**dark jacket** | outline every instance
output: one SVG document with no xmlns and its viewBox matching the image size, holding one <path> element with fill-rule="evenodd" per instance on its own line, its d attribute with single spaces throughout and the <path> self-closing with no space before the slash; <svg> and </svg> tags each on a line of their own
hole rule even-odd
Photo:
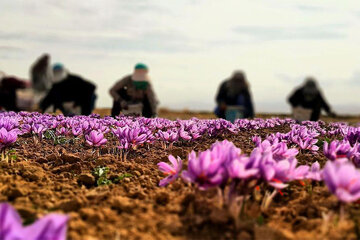
<svg viewBox="0 0 360 240">
<path fill-rule="evenodd" d="M 9 111 L 19 111 L 18 106 L 17 108 L 16 94 L 16 90 L 18 89 L 22 89 L 27 87 L 27 83 L 14 77 L 5 77 L 1 80 L 0 87 L 0 108 L 2 107 Z"/>
<path fill-rule="evenodd" d="M 128 75 L 116 83 L 110 90 L 111 95 L 114 99 L 112 111 L 112 116 L 118 116 L 122 110 L 120 102 L 125 100 L 128 104 L 141 103 L 143 104 L 142 116 L 150 118 L 157 114 L 157 109 L 158 101 L 152 87 L 152 85 L 150 82 L 146 82 L 146 87 L 142 88 L 137 88 L 135 85 L 135 81 L 132 80 L 132 76 Z"/>
<path fill-rule="evenodd" d="M 247 90 L 243 90 L 237 95 L 233 96 L 229 94 L 229 80 L 226 80 L 221 84 L 220 88 L 216 97 L 216 101 L 218 105 L 224 104 L 228 106 L 243 106 L 244 108 L 244 117 L 246 118 L 250 118 L 254 117 L 254 110 L 251 96 L 249 91 Z M 218 108 L 217 107 L 218 111 L 215 113 L 219 116 L 217 117 L 225 118 L 225 111 Z"/>
<path fill-rule="evenodd" d="M 321 93 L 319 91 L 316 95 L 312 100 L 308 101 L 306 100 L 303 91 L 303 87 L 299 88 L 290 96 L 288 100 L 290 104 L 294 107 L 300 106 L 306 109 L 311 109 L 312 111 L 311 117 L 310 121 L 315 121 L 319 120 L 320 114 L 322 109 L 324 109 L 327 113 L 331 113 L 331 109 L 327 103 L 324 99 Z"/>
<path fill-rule="evenodd" d="M 91 114 L 94 103 L 95 92 L 96 86 L 88 81 L 76 75 L 68 74 L 66 78 L 60 82 L 53 84 L 52 88 L 44 99 L 40 102 L 40 107 L 44 112 L 49 106 L 54 105 L 55 109 L 58 109 L 64 112 L 63 103 L 72 101 L 75 102 L 75 106 L 81 106 L 81 114 L 86 115 Z"/>
</svg>

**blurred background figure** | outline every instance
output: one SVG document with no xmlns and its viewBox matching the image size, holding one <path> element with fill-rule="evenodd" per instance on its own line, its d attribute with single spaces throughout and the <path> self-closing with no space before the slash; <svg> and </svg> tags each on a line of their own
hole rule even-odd
<svg viewBox="0 0 360 240">
<path fill-rule="evenodd" d="M 95 106 L 96 97 L 95 92 L 96 86 L 92 83 L 86 80 L 81 77 L 68 72 L 63 65 L 58 63 L 53 66 L 53 75 L 54 83 L 50 90 L 43 100 L 40 103 L 40 108 L 44 111 L 52 105 L 55 112 L 58 108 L 64 115 L 69 116 L 82 114 L 83 115 L 87 115 L 91 114 Z"/>
<path fill-rule="evenodd" d="M 0 110 L 15 111 L 24 110 L 24 108 L 23 103 L 19 103 L 19 100 L 17 96 L 17 91 L 20 89 L 24 89 L 29 87 L 31 84 L 27 81 L 18 78 L 13 76 L 7 76 L 4 72 L 0 72 Z M 30 105 L 33 103 L 29 103 Z"/>
<path fill-rule="evenodd" d="M 241 71 L 235 71 L 230 79 L 225 80 L 220 86 L 219 90 L 216 97 L 217 106 L 215 110 L 215 114 L 219 117 L 227 120 L 233 122 L 237 119 L 242 118 L 250 118 L 254 117 L 254 110 L 248 83 L 245 74 Z"/>
<path fill-rule="evenodd" d="M 307 120 L 315 121 L 319 120 L 320 115 L 323 108 L 329 116 L 334 117 L 337 115 L 333 112 L 332 112 L 330 107 L 323 97 L 318 87 L 315 79 L 311 77 L 307 77 L 303 85 L 295 90 L 293 94 L 289 98 L 288 100 L 292 107 L 293 116 L 295 120 L 299 121 L 299 122 Z"/>
<path fill-rule="evenodd" d="M 30 70 L 30 74 L 33 91 L 35 105 L 38 105 L 40 100 L 45 96 L 50 89 L 53 83 L 53 77 L 51 68 L 50 55 L 48 54 L 44 54 L 39 57 L 31 67 Z"/>
<path fill-rule="evenodd" d="M 111 113 L 112 116 L 117 116 L 121 112 L 126 115 L 135 115 L 147 117 L 155 117 L 157 114 L 157 109 L 158 101 L 154 91 L 153 90 L 148 74 L 149 70 L 145 64 L 137 63 L 135 67 L 132 75 L 126 76 L 119 81 L 111 88 L 109 92 L 113 99 L 113 105 Z"/>
</svg>

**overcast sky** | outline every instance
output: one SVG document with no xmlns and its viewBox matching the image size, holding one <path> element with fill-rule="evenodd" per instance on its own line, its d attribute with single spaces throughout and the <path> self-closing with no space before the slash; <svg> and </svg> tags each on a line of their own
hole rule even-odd
<svg viewBox="0 0 360 240">
<path fill-rule="evenodd" d="M 151 77 L 162 107 L 211 110 L 215 107 L 214 98 L 219 84 L 236 69 L 241 69 L 246 72 L 253 94 L 256 110 L 271 112 L 290 111 L 285 99 L 293 88 L 301 84 L 306 76 L 311 75 L 317 78 L 326 98 L 338 113 L 360 113 L 360 0 L 354 0 L 298 0 L 251 0 L 247 1 L 239 0 L 148 0 L 127 1 L 123 0 L 89 0 L 85 1 L 55 0 L 0 0 L 0 70 L 28 79 L 29 67 L 40 54 L 47 52 L 51 54 L 53 63 L 62 62 L 70 71 L 78 73 L 98 84 L 98 107 L 110 107 L 112 102 L 108 90 L 116 80 L 131 72 L 135 63 L 143 62 L 149 65 Z"/>
</svg>

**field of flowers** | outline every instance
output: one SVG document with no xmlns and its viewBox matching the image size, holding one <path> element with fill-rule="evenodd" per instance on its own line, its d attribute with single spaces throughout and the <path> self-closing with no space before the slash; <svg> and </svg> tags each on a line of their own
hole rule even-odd
<svg viewBox="0 0 360 240">
<path fill-rule="evenodd" d="M 69 117 L 26 112 L 14 113 L 0 113 L 0 240 L 29 240 L 72 239 L 77 240 L 116 239 L 353 239 L 360 238 L 360 208 L 358 204 L 360 197 L 360 143 L 360 127 L 343 123 L 305 122 L 298 124 L 290 119 L 270 119 L 238 120 L 233 124 L 221 119 L 205 120 L 196 119 L 172 121 L 160 118 L 151 119 L 126 117 L 110 118 L 97 115 Z"/>
</svg>

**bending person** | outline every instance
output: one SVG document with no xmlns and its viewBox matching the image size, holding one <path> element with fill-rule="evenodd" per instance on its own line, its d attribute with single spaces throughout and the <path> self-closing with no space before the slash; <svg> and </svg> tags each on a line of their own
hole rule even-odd
<svg viewBox="0 0 360 240">
<path fill-rule="evenodd" d="M 39 104 L 39 102 L 46 94 L 51 88 L 51 87 L 53 83 L 53 77 L 51 69 L 50 60 L 50 55 L 46 54 L 44 54 L 38 58 L 35 63 L 31 66 L 30 70 L 30 74 L 32 85 L 32 87 L 34 91 L 34 98 L 35 104 Z"/>
<path fill-rule="evenodd" d="M 44 112 L 49 106 L 53 105 L 55 111 L 58 109 L 62 111 L 64 115 L 68 115 L 68 116 L 81 114 L 83 115 L 87 115 L 91 114 L 95 104 L 96 97 L 95 92 L 96 86 L 92 83 L 86 80 L 81 77 L 68 72 L 61 64 L 55 64 L 53 68 L 54 78 L 55 82 L 46 97 L 40 102 L 40 107 Z"/>
<path fill-rule="evenodd" d="M 302 121 L 307 120 L 315 121 L 319 120 L 322 108 L 326 111 L 329 116 L 335 117 L 336 115 L 331 109 L 330 107 L 323 97 L 318 87 L 314 78 L 308 77 L 303 85 L 295 90 L 292 94 L 288 99 L 288 100 L 292 107 L 293 113 L 294 118 L 298 121 Z"/>
<path fill-rule="evenodd" d="M 19 89 L 24 89 L 30 86 L 29 82 L 20 79 L 12 76 L 6 76 L 4 73 L 3 76 L 0 76 L 0 109 L 4 109 L 8 111 L 18 111 L 23 110 L 18 107 L 17 91 Z"/>
<path fill-rule="evenodd" d="M 158 102 L 148 75 L 148 67 L 144 64 L 140 63 L 135 66 L 134 73 L 131 75 L 126 76 L 119 81 L 111 88 L 109 92 L 113 99 L 113 105 L 111 113 L 112 116 L 116 116 L 120 114 L 120 111 L 126 115 L 141 115 L 145 117 L 153 117 L 157 115 L 157 108 Z"/>
<path fill-rule="evenodd" d="M 235 71 L 231 78 L 224 81 L 221 85 L 218 92 L 216 97 L 217 107 L 215 113 L 218 117 L 223 118 L 232 122 L 239 118 L 250 118 L 254 117 L 254 110 L 250 92 L 248 83 L 247 82 L 245 74 L 241 71 Z"/>
</svg>

